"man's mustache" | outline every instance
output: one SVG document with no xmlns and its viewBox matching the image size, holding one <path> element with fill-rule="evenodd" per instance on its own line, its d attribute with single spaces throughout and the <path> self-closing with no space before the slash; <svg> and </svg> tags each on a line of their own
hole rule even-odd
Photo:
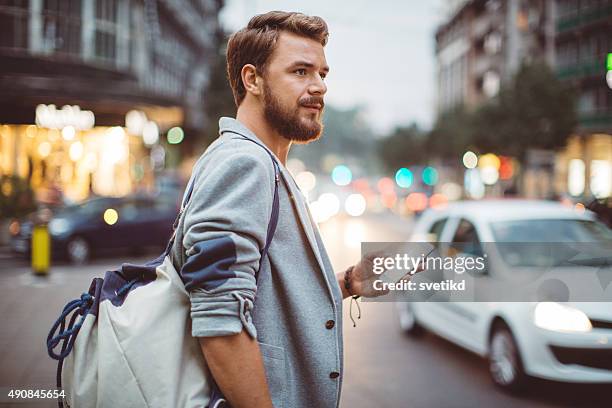
<svg viewBox="0 0 612 408">
<path fill-rule="evenodd" d="M 300 100 L 300 105 L 304 106 L 308 106 L 319 105 L 321 110 L 324 108 L 325 104 L 323 98 L 319 96 L 309 96 L 311 97 L 306 97 Z"/>
</svg>

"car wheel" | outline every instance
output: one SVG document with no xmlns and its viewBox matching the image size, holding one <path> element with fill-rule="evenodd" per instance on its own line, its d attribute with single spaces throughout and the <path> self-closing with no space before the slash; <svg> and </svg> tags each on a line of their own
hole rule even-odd
<svg viewBox="0 0 612 408">
<path fill-rule="evenodd" d="M 521 356 L 515 340 L 509 328 L 504 324 L 497 324 L 493 331 L 490 338 L 489 349 L 489 373 L 494 383 L 498 386 L 507 391 L 514 392 L 518 392 L 524 389 L 527 384 L 528 378 L 524 371 Z"/>
<path fill-rule="evenodd" d="M 409 302 L 398 302 L 396 303 L 398 311 L 400 327 L 403 332 L 411 336 L 419 336 L 423 334 L 424 330 L 422 326 L 418 323 L 414 309 L 413 304 Z"/>
<path fill-rule="evenodd" d="M 67 245 L 67 252 L 68 258 L 71 263 L 79 265 L 85 263 L 89 259 L 90 255 L 90 244 L 83 238 L 78 236 L 70 239 Z"/>
</svg>

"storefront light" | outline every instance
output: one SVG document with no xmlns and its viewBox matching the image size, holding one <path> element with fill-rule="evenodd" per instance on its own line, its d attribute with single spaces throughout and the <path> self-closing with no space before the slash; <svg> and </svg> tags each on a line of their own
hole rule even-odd
<svg viewBox="0 0 612 408">
<path fill-rule="evenodd" d="M 35 125 L 31 125 L 27 127 L 26 132 L 26 136 L 29 138 L 35 138 L 37 134 L 37 128 Z"/>
<path fill-rule="evenodd" d="M 607 160 L 592 160 L 590 166 L 590 189 L 594 197 L 598 199 L 609 197 L 612 193 L 612 163 Z"/>
<path fill-rule="evenodd" d="M 73 126 L 69 125 L 70 126 L 67 126 L 62 129 L 62 136 L 64 140 L 69 141 L 73 140 L 75 136 L 76 132 L 75 128 Z"/>
<path fill-rule="evenodd" d="M 92 111 L 82 111 L 79 106 L 75 105 L 72 106 L 66 105 L 59 109 L 53 104 L 47 105 L 41 104 L 36 107 L 35 116 L 35 122 L 38 126 L 53 129 L 62 129 L 68 126 L 72 126 L 76 129 L 83 130 L 90 130 L 95 124 L 95 116 Z"/>
<path fill-rule="evenodd" d="M 145 125 L 147 122 L 147 118 L 145 113 L 141 111 L 135 110 L 130 110 L 126 115 L 125 119 L 125 123 L 126 127 L 131 134 L 136 135 L 142 135 Z"/>
<path fill-rule="evenodd" d="M 95 153 L 91 152 L 85 156 L 84 163 L 85 168 L 90 171 L 94 171 L 96 169 L 97 165 L 97 157 Z"/>
<path fill-rule="evenodd" d="M 125 137 L 125 132 L 123 128 L 118 126 L 116 126 L 109 129 L 109 134 L 112 139 L 113 143 L 121 143 L 124 141 Z"/>
<path fill-rule="evenodd" d="M 159 129 L 156 123 L 152 121 L 148 121 L 144 126 L 143 131 L 143 141 L 147 146 L 151 146 L 157 143 L 159 138 Z"/>
<path fill-rule="evenodd" d="M 75 162 L 81 159 L 83 155 L 83 149 L 84 151 L 83 144 L 79 141 L 72 143 L 69 150 L 69 155 L 71 160 Z"/>
<path fill-rule="evenodd" d="M 569 193 L 573 196 L 577 196 L 581 195 L 584 191 L 585 187 L 585 164 L 583 160 L 579 159 L 573 159 L 569 161 L 568 174 L 568 189 Z"/>
<path fill-rule="evenodd" d="M 48 142 L 41 142 L 38 147 L 38 151 L 39 155 L 43 158 L 45 158 L 50 155 L 51 149 L 51 144 Z"/>
</svg>

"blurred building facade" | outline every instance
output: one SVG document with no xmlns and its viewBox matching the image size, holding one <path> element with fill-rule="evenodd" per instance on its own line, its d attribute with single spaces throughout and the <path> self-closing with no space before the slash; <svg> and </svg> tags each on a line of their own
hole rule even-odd
<svg viewBox="0 0 612 408">
<path fill-rule="evenodd" d="M 454 11 L 446 22 L 435 31 L 438 86 L 437 113 L 441 114 L 459 106 L 472 108 L 498 93 L 502 84 L 512 78 L 519 68 L 522 62 L 541 58 L 552 64 L 554 60 L 553 0 L 472 0 L 450 5 Z"/>
<path fill-rule="evenodd" d="M 577 109 L 579 124 L 575 135 L 568 135 L 567 147 L 558 152 L 540 150 L 529 152 L 523 171 L 522 194 L 529 197 L 542 198 L 568 194 L 577 198 L 600 198 L 612 195 L 612 93 L 606 83 L 606 54 L 612 50 L 612 0 L 471 0 L 449 2 L 450 17 L 436 30 L 436 49 L 438 84 L 437 110 L 438 116 L 460 107 L 471 109 L 497 95 L 502 85 L 512 78 L 524 61 L 543 60 L 553 67 L 560 79 L 572 85 L 577 95 Z"/>
<path fill-rule="evenodd" d="M 601 198 L 609 197 L 612 193 L 612 91 L 606 83 L 606 64 L 607 54 L 612 51 L 612 1 L 608 0 L 593 1 L 556 0 L 555 28 L 556 58 L 555 66 L 558 77 L 573 86 L 577 94 L 578 127 L 575 134 L 568 139 L 567 147 L 558 154 L 556 161 L 556 169 L 555 190 L 560 193 L 567 192 L 574 197 Z"/>
<path fill-rule="evenodd" d="M 163 163 L 165 152 L 159 138 L 174 126 L 173 141 L 180 143 L 184 136 L 202 131 L 206 125 L 203 102 L 209 77 L 211 56 L 216 50 L 215 37 L 219 31 L 218 15 L 223 0 L 0 0 L 0 175 L 16 175 L 28 179 L 37 193 L 59 190 L 73 200 L 80 200 L 93 193 L 103 195 L 124 195 L 150 182 L 153 169 Z"/>
</svg>

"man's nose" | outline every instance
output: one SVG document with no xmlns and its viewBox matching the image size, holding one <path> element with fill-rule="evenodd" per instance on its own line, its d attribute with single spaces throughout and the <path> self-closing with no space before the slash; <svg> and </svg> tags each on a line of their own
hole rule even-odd
<svg viewBox="0 0 612 408">
<path fill-rule="evenodd" d="M 317 74 L 316 74 L 311 83 L 309 86 L 308 92 L 312 95 L 324 95 L 327 91 L 327 87 L 321 75 Z"/>
</svg>

